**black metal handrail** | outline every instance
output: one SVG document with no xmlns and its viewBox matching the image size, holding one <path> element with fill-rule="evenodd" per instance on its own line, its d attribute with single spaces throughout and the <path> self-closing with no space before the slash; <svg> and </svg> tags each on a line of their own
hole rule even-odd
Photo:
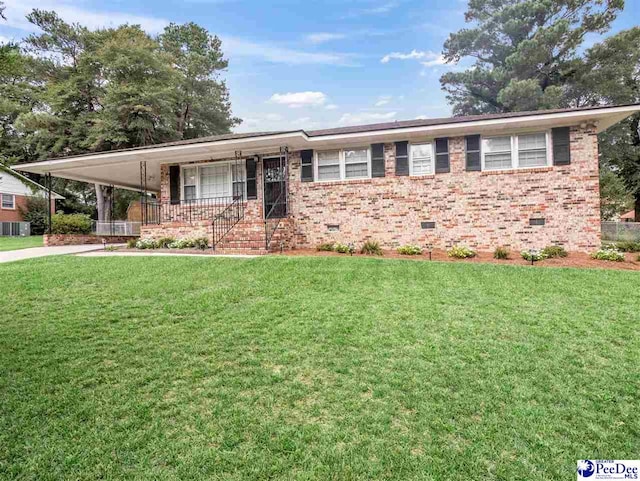
<svg viewBox="0 0 640 481">
<path fill-rule="evenodd" d="M 284 192 L 281 192 L 265 216 L 265 249 L 269 251 L 272 239 L 283 217 L 282 215 L 273 216 L 276 211 L 276 207 L 282 209 L 283 204 L 281 202 Z"/>
<path fill-rule="evenodd" d="M 233 204 L 239 199 L 242 204 L 243 199 L 242 196 L 227 196 L 223 197 L 218 197 L 194 199 L 175 201 L 152 201 L 148 200 L 142 204 L 142 217 L 144 225 L 178 222 L 192 223 L 196 222 L 211 221 Z"/>
<path fill-rule="evenodd" d="M 244 207 L 243 196 L 235 196 L 231 204 L 227 205 L 227 207 L 215 216 L 212 221 L 212 249 L 215 250 L 217 246 L 231 229 L 244 217 Z"/>
</svg>

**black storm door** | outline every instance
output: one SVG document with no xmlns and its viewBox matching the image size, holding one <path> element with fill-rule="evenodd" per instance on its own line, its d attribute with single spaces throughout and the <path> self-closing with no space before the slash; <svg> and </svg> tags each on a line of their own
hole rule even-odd
<svg viewBox="0 0 640 481">
<path fill-rule="evenodd" d="M 263 158 L 264 199 L 265 219 L 272 218 L 285 217 L 287 213 L 286 170 L 285 157 Z"/>
</svg>

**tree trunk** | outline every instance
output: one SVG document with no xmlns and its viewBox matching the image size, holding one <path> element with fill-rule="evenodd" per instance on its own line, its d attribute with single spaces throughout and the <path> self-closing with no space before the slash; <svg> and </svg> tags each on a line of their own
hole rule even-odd
<svg viewBox="0 0 640 481">
<path fill-rule="evenodd" d="M 99 184 L 95 184 L 96 196 L 96 202 L 99 222 L 110 222 L 112 219 L 112 203 L 113 191 L 112 187 Z"/>
<path fill-rule="evenodd" d="M 634 221 L 636 222 L 640 222 L 640 190 L 639 190 L 635 192 L 634 199 L 635 216 Z"/>
</svg>

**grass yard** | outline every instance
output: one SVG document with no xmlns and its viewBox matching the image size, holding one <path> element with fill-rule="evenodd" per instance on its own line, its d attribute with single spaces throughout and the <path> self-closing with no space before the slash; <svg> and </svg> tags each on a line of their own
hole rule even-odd
<svg viewBox="0 0 640 481">
<path fill-rule="evenodd" d="M 35 247 L 43 247 L 43 236 L 41 235 L 39 236 L 13 237 L 8 237 L 0 236 L 0 251 L 9 251 L 28 248 Z"/>
<path fill-rule="evenodd" d="M 188 258 L 91 258 L 55 257 L 0 265 L 4 288 L 0 303 L 0 479 L 239 479 L 554 480 L 575 479 L 576 459 L 637 459 L 640 442 L 640 310 L 637 272 L 517 267 L 458 263 L 436 263 L 353 258 L 260 258 L 251 260 Z"/>
</svg>

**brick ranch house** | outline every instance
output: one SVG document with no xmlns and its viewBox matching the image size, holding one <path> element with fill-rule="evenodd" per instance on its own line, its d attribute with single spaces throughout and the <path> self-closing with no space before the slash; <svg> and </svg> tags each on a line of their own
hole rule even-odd
<svg viewBox="0 0 640 481">
<path fill-rule="evenodd" d="M 405 121 L 320 130 L 230 134 L 19 165 L 19 170 L 141 190 L 143 217 L 142 237 L 207 237 L 219 251 L 262 251 L 281 248 L 309 248 L 328 241 L 359 244 L 372 238 L 388 249 L 407 243 L 445 248 L 460 243 L 484 251 L 503 245 L 516 249 L 540 248 L 555 243 L 573 251 L 590 251 L 600 245 L 600 211 L 597 134 L 640 109 L 640 104 Z"/>
<path fill-rule="evenodd" d="M 28 199 L 37 196 L 43 197 L 48 194 L 46 188 L 14 170 L 0 163 L 0 235 L 6 236 L 11 235 L 23 235 L 26 233 L 24 226 L 18 225 L 24 221 L 23 213 L 28 212 Z M 64 197 L 52 192 L 51 205 L 55 212 L 55 201 Z"/>
</svg>

